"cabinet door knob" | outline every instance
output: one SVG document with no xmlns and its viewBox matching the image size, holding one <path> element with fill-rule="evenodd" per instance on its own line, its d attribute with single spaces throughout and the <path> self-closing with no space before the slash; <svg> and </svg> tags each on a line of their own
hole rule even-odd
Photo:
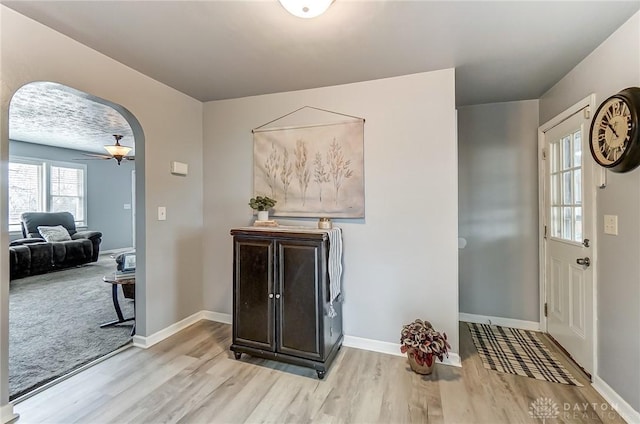
<svg viewBox="0 0 640 424">
<path fill-rule="evenodd" d="M 269 295 L 270 300 L 271 299 L 275 296 L 271 293 Z"/>
<path fill-rule="evenodd" d="M 280 294 L 276 294 L 275 296 L 277 300 L 278 299 L 280 298 Z"/>
</svg>

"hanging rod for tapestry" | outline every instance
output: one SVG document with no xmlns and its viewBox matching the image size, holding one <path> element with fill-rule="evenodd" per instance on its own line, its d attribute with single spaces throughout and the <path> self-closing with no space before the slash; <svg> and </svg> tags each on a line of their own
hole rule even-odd
<svg viewBox="0 0 640 424">
<path fill-rule="evenodd" d="M 270 124 L 282 119 L 299 111 L 306 108 L 312 109 L 324 112 L 356 119 L 358 120 L 362 120 L 363 124 L 365 122 L 364 118 L 359 117 L 338 112 L 328 110 L 320 108 L 309 106 L 303 106 L 293 111 L 281 116 L 274 119 L 251 130 L 252 133 Z"/>
<path fill-rule="evenodd" d="M 261 128 L 252 129 L 252 133 L 265 132 L 286 130 L 295 129 L 302 129 L 307 128 L 322 127 L 342 125 L 348 123 L 359 122 L 355 121 L 350 122 L 346 121 L 340 122 L 332 122 L 322 123 L 303 125 L 296 125 L 279 127 Z M 361 121 L 364 122 L 364 120 Z"/>
</svg>

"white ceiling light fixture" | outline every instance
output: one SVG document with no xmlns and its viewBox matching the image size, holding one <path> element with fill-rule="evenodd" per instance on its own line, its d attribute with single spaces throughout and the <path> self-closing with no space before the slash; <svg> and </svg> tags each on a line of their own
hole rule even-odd
<svg viewBox="0 0 640 424">
<path fill-rule="evenodd" d="M 118 165 L 120 165 L 122 160 L 127 160 L 131 161 L 135 160 L 135 156 L 129 156 L 128 154 L 132 149 L 131 147 L 125 146 L 120 145 L 119 141 L 124 137 L 121 135 L 113 135 L 116 141 L 114 145 L 105 145 L 104 147 L 109 153 L 109 155 L 87 153 L 83 153 L 83 155 L 92 157 L 90 159 L 103 159 L 107 160 L 114 159 L 116 160 Z M 76 160 L 87 160 L 85 159 L 73 159 Z"/>
<path fill-rule="evenodd" d="M 116 141 L 115 145 L 105 145 L 104 147 L 117 162 L 120 166 L 122 159 L 130 159 L 126 156 L 132 149 L 132 148 L 125 146 L 120 145 L 119 141 L 124 137 L 121 135 L 113 135 Z"/>
<path fill-rule="evenodd" d="M 279 0 L 280 4 L 290 13 L 295 16 L 302 18 L 312 18 L 322 15 L 330 6 L 334 0 Z"/>
</svg>

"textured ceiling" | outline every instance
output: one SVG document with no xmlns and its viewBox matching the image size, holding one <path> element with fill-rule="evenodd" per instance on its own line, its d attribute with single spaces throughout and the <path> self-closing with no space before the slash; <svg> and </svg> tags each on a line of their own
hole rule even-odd
<svg viewBox="0 0 640 424">
<path fill-rule="evenodd" d="M 133 147 L 134 140 L 131 128 L 122 115 L 111 107 L 90 96 L 59 84 L 48 82 L 34 82 L 20 88 L 11 99 L 9 114 L 9 139 L 103 154 L 107 153 L 103 146 L 115 143 L 114 134 L 122 135 L 121 145 Z"/>
</svg>

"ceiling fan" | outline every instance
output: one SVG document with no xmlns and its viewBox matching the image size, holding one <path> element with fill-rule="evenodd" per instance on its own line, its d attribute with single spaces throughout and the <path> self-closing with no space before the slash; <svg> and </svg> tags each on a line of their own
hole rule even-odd
<svg viewBox="0 0 640 424">
<path fill-rule="evenodd" d="M 108 151 L 109 155 L 94 154 L 86 153 L 82 153 L 86 156 L 90 156 L 96 159 L 105 159 L 103 160 L 115 159 L 120 166 L 122 160 L 135 160 L 135 156 L 126 156 L 132 149 L 131 147 L 123 146 L 118 142 L 124 137 L 121 135 L 113 135 L 116 141 L 114 145 L 105 145 L 104 148 Z"/>
</svg>

